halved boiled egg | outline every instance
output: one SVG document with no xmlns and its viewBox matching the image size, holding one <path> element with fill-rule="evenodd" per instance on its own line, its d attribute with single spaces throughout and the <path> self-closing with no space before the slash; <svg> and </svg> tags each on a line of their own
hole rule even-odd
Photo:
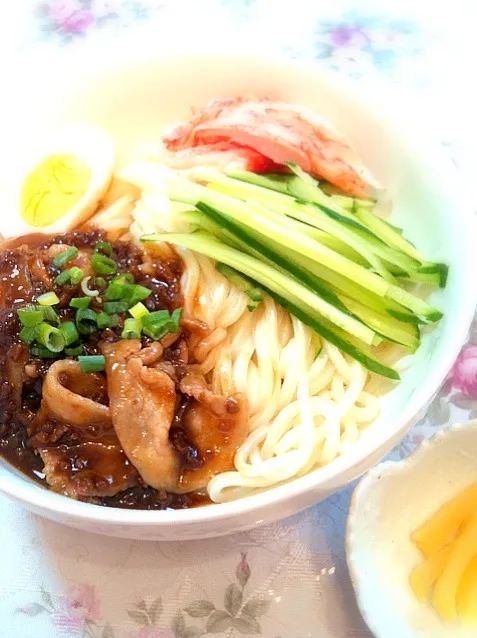
<svg viewBox="0 0 477 638">
<path fill-rule="evenodd" d="M 16 148 L 17 161 L 13 161 L 0 177 L 0 205 L 3 213 L 0 225 L 0 232 L 5 238 L 31 233 L 54 233 L 72 230 L 85 223 L 95 212 L 101 199 L 108 189 L 112 179 L 115 161 L 114 146 L 109 134 L 94 125 L 84 124 L 60 129 L 22 148 L 20 154 Z"/>
</svg>

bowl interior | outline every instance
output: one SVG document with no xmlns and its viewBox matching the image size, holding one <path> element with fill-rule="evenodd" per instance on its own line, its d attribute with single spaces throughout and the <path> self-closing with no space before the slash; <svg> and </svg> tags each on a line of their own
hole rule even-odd
<svg viewBox="0 0 477 638">
<path fill-rule="evenodd" d="M 159 140 L 162 126 L 189 115 L 191 107 L 199 107 L 213 97 L 247 94 L 267 96 L 309 106 L 326 116 L 349 136 L 372 171 L 387 188 L 394 203 L 392 222 L 404 228 L 406 236 L 434 261 L 443 261 L 451 265 L 447 289 L 432 293 L 431 301 L 445 312 L 445 317 L 433 331 L 425 336 L 411 367 L 402 374 L 402 381 L 383 401 L 382 415 L 367 430 L 353 450 L 327 467 L 273 491 L 277 499 L 322 486 L 326 489 L 336 489 L 351 480 L 379 459 L 401 438 L 412 419 L 437 389 L 453 362 L 466 335 L 477 297 L 477 285 L 469 280 L 472 265 L 474 220 L 460 194 L 449 165 L 433 147 L 421 142 L 402 125 L 397 127 L 385 116 L 376 112 L 371 94 L 357 95 L 318 70 L 287 62 L 239 56 L 170 57 L 147 62 L 119 64 L 70 67 L 59 83 L 57 74 L 49 80 L 34 78 L 15 89 L 15 98 L 2 107 L 4 116 L 0 124 L 2 147 L 0 165 L 21 154 L 34 132 L 67 123 L 92 122 L 107 129 L 116 141 L 119 164 L 123 164 L 138 146 Z M 0 479 L 8 474 L 10 481 L 14 480 L 12 470 L 4 464 L 0 470 Z M 9 221 L 5 218 L 0 221 L 0 230 Z M 178 518 L 185 512 L 170 513 Z M 34 109 L 31 101 L 32 94 L 35 98 Z"/>
</svg>

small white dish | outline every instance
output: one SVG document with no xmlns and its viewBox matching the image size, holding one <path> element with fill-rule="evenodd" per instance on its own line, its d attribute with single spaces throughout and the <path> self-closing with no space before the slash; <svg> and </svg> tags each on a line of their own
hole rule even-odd
<svg viewBox="0 0 477 638">
<path fill-rule="evenodd" d="M 423 442 L 411 456 L 401 462 L 384 462 L 372 469 L 361 481 L 354 492 L 348 517 L 346 547 L 348 565 L 359 607 L 364 619 L 377 638 L 475 638 L 477 630 L 442 622 L 430 605 L 417 602 L 409 584 L 411 571 L 423 560 L 410 535 L 435 513 L 438 508 L 477 480 L 477 419 L 463 424 L 458 424 Z"/>
</svg>

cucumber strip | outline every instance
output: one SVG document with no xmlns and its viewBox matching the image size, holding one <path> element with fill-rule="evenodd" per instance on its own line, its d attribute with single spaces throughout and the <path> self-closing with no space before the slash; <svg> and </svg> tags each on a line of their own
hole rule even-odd
<svg viewBox="0 0 477 638">
<path fill-rule="evenodd" d="M 356 212 L 356 217 L 386 244 L 395 248 L 415 259 L 421 262 L 426 262 L 426 260 L 415 248 L 412 244 L 408 241 L 388 223 L 381 219 L 365 208 L 359 208 Z"/>
<path fill-rule="evenodd" d="M 442 313 L 420 298 L 400 288 L 395 284 L 387 282 L 376 274 L 369 271 L 353 263 L 353 267 L 348 266 L 351 262 L 346 260 L 347 264 L 340 269 L 335 265 L 337 260 L 317 259 L 317 242 L 314 249 L 303 240 L 304 234 L 296 229 L 291 220 L 284 219 L 280 220 L 281 224 L 277 224 L 273 218 L 273 212 L 265 209 L 260 209 L 263 214 L 259 222 L 257 216 L 251 216 L 249 208 L 239 218 L 241 223 L 259 232 L 277 243 L 303 255 L 314 261 L 330 268 L 353 280 L 358 284 L 379 295 L 392 299 L 413 312 L 416 316 L 424 316 L 430 321 L 436 321 L 442 317 Z M 234 219 L 238 217 L 232 210 L 229 216 L 228 211 L 224 213 L 227 217 Z M 283 231 L 288 227 L 288 233 Z M 356 275 L 351 275 L 352 270 Z M 384 296 L 382 293 L 385 286 Z M 366 276 L 361 275 L 366 272 Z"/>
<path fill-rule="evenodd" d="M 293 221 L 285 217 L 278 217 L 274 219 L 264 216 L 260 219 L 250 213 L 249 206 L 240 201 L 184 179 L 175 176 L 174 180 L 168 178 L 169 197 L 174 201 L 197 205 L 197 201 L 202 201 L 211 207 L 219 209 L 229 217 L 237 220 L 242 224 L 254 229 L 260 228 L 261 233 L 281 244 L 308 256 L 313 260 L 341 273 L 363 286 L 382 296 L 386 294 L 391 284 L 375 274 L 312 239 L 297 229 Z"/>
<path fill-rule="evenodd" d="M 250 198 L 256 199 L 259 201 L 267 201 L 281 203 L 293 202 L 294 198 L 288 194 L 283 193 L 268 189 L 258 185 L 239 181 L 228 176 L 224 173 L 210 167 L 197 167 L 191 170 L 191 175 L 194 179 L 205 183 L 210 187 L 242 200 Z"/>
<path fill-rule="evenodd" d="M 182 178 L 175 176 L 168 177 L 169 195 L 172 200 L 195 205 L 201 200 L 208 205 L 219 210 L 229 218 L 237 220 L 243 225 L 255 230 L 286 248 L 291 249 L 342 274 L 358 284 L 379 295 L 393 299 L 419 316 L 423 316 L 430 321 L 435 321 L 442 317 L 442 313 L 424 301 L 355 263 L 314 240 L 298 230 L 295 222 L 289 218 L 276 215 L 272 212 L 259 218 L 251 214 L 247 204 Z"/>
<path fill-rule="evenodd" d="M 394 276 L 398 278 L 409 282 L 418 283 L 422 283 L 436 287 L 440 287 L 441 280 L 440 273 L 420 273 L 417 271 L 401 271 L 391 268 L 390 269 Z"/>
<path fill-rule="evenodd" d="M 417 326 L 410 324 L 405 324 L 389 316 L 375 312 L 366 307 L 360 303 L 348 298 L 342 296 L 341 299 L 351 312 L 379 334 L 383 335 L 387 339 L 400 344 L 408 348 L 411 352 L 415 352 L 418 348 L 420 344 L 420 335 Z"/>
<path fill-rule="evenodd" d="M 216 170 L 206 167 L 193 169 L 192 176 L 207 183 L 209 188 L 244 201 L 260 202 L 276 212 L 283 212 L 287 215 L 303 221 L 336 236 L 351 247 L 365 259 L 364 266 L 368 263 L 387 281 L 394 282 L 394 278 L 382 262 L 382 253 L 392 262 L 402 267 L 409 264 L 399 259 L 399 254 L 394 257 L 394 252 L 383 244 L 380 240 L 376 239 L 377 249 L 369 247 L 363 239 L 363 235 L 371 233 L 363 226 L 351 218 L 346 218 L 332 210 L 323 211 L 318 207 L 308 207 L 308 211 L 302 207 L 298 208 L 291 197 L 265 189 L 253 184 L 242 183 L 230 178 Z M 359 243 L 356 238 L 344 224 L 348 224 L 362 230 Z M 379 255 L 380 245 L 383 249 Z M 413 263 L 408 256 L 409 262 Z M 358 263 L 362 263 L 362 259 Z"/>
<path fill-rule="evenodd" d="M 303 222 L 313 226 L 338 238 L 363 257 L 375 270 L 384 280 L 395 283 L 394 277 L 388 272 L 380 258 L 369 249 L 367 244 L 342 225 L 321 212 L 318 208 L 304 207 L 297 205 L 292 205 L 290 208 L 290 216 Z M 246 200 L 252 210 L 256 210 L 260 214 L 266 213 L 261 205 L 251 200 Z"/>
<path fill-rule="evenodd" d="M 354 210 L 355 204 L 354 199 L 350 197 L 345 196 L 336 194 L 329 195 L 332 202 L 344 209 L 351 212 Z"/>
<path fill-rule="evenodd" d="M 299 222 L 301 224 L 300 231 L 336 252 L 362 266 L 366 267 L 368 263 L 362 256 L 346 244 L 332 235 L 303 223 Z"/>
<path fill-rule="evenodd" d="M 444 314 L 423 300 L 403 289 L 396 286 L 390 286 L 386 296 L 404 306 L 413 312 L 418 316 L 423 316 L 430 322 L 434 322 L 439 321 Z"/>
<path fill-rule="evenodd" d="M 198 206 L 205 216 L 214 223 L 216 227 L 222 227 L 218 234 L 213 232 L 219 240 L 224 240 L 228 244 L 228 238 L 232 237 L 238 249 L 261 261 L 265 261 L 269 265 L 278 269 L 287 276 L 291 276 L 320 296 L 327 302 L 345 313 L 352 315 L 340 300 L 338 295 L 330 289 L 324 281 L 316 276 L 306 268 L 300 267 L 298 260 L 294 260 L 284 254 L 281 246 L 252 229 L 246 227 L 234 220 L 230 219 L 219 211 L 199 202 Z M 290 254 L 295 254 L 293 250 Z"/>
<path fill-rule="evenodd" d="M 345 302 L 337 289 L 333 295 L 333 290 L 323 278 L 313 277 L 313 271 L 308 270 L 310 261 L 291 251 L 284 257 L 280 246 L 269 240 L 264 243 L 263 238 L 260 234 L 243 227 L 239 223 L 229 220 L 218 211 L 199 202 L 199 205 L 205 214 L 213 219 L 218 228 L 220 220 L 242 244 L 241 249 L 260 260 L 264 260 L 273 266 L 281 268 L 285 275 L 292 275 L 319 294 L 328 302 L 360 320 L 374 330 L 375 326 L 379 325 L 380 333 L 389 340 L 401 343 L 414 350 L 419 346 L 419 333 L 415 322 L 404 323 L 398 322 L 390 315 L 386 315 L 387 307 L 380 297 L 376 297 L 378 305 L 376 310 L 368 309 L 361 303 L 355 307 L 359 309 L 360 314 L 355 314 L 352 308 L 353 301 Z M 357 289 L 356 285 L 348 281 L 348 289 L 352 295 L 357 295 L 358 302 L 363 302 L 363 296 Z M 331 281 L 339 280 L 341 276 L 323 267 L 320 271 L 326 276 L 327 271 L 331 276 Z M 369 295 L 373 301 L 373 295 L 364 289 L 364 296 Z M 393 304 L 396 309 L 406 311 L 397 304 Z M 378 341 L 375 336 L 372 344 L 376 345 Z M 317 265 L 312 263 L 312 267 Z"/>
<path fill-rule="evenodd" d="M 283 297 L 283 289 L 279 292 L 275 289 L 270 288 L 264 285 L 265 290 L 284 308 L 299 319 L 322 337 L 359 362 L 368 370 L 394 380 L 400 380 L 399 374 L 393 369 L 381 363 L 361 341 L 331 323 L 325 318 L 317 316 L 306 304 L 301 296 L 287 291 L 287 296 Z M 213 259 L 220 259 L 230 265 L 248 256 L 238 253 L 236 257 L 231 255 L 230 251 L 237 252 L 232 249 L 225 248 L 212 238 L 205 237 L 197 238 L 198 233 L 188 234 L 161 233 L 143 237 L 140 241 L 164 241 L 186 247 L 206 255 Z M 239 264 L 238 268 L 242 271 L 243 264 Z M 225 261 L 224 252 L 228 253 Z"/>
<path fill-rule="evenodd" d="M 337 327 L 322 319 L 317 319 L 309 315 L 306 311 L 302 309 L 299 298 L 292 298 L 286 299 L 271 291 L 269 291 L 270 296 L 275 299 L 278 304 L 305 324 L 326 340 L 363 365 L 367 370 L 393 380 L 399 381 L 400 377 L 397 371 L 385 365 L 376 358 L 370 349 L 351 336 L 344 333 Z"/>
<path fill-rule="evenodd" d="M 303 305 L 351 335 L 369 345 L 373 343 L 375 332 L 354 318 L 344 313 L 319 297 L 301 283 L 282 273 L 267 264 L 237 250 L 222 244 L 212 236 L 202 231 L 197 231 L 191 234 L 169 233 L 159 233 L 143 237 L 140 241 L 164 241 L 194 250 L 211 258 L 224 263 L 256 281 L 261 285 L 279 295 L 289 294 L 300 299 Z"/>
<path fill-rule="evenodd" d="M 258 174 L 247 171 L 230 170 L 225 172 L 226 175 L 233 179 L 255 185 L 267 189 L 289 195 L 288 185 L 287 187 L 290 176 L 286 174 L 274 174 L 270 173 L 262 174 Z"/>
<path fill-rule="evenodd" d="M 223 263 L 216 263 L 216 270 L 226 278 L 234 285 L 245 293 L 253 302 L 262 302 L 266 294 L 264 289 L 251 279 L 243 275 L 238 271 Z"/>
<path fill-rule="evenodd" d="M 340 296 L 343 294 L 352 299 L 363 304 L 373 310 L 382 314 L 387 313 L 394 318 L 400 317 L 400 321 L 417 325 L 419 321 L 414 314 L 408 311 L 405 307 L 390 299 L 381 297 L 360 286 L 357 285 L 334 271 L 313 262 L 294 252 L 287 255 L 299 264 L 303 269 L 307 269 L 330 286 L 331 290 Z"/>
</svg>

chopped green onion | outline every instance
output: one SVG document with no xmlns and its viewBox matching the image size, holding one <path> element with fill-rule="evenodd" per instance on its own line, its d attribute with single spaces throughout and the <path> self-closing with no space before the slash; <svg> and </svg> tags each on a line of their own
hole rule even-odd
<svg viewBox="0 0 477 638">
<path fill-rule="evenodd" d="M 112 301 L 121 299 L 122 296 L 127 285 L 124 284 L 112 282 L 108 287 L 106 291 L 106 295 L 105 295 L 107 299 Z"/>
<path fill-rule="evenodd" d="M 51 291 L 40 295 L 37 299 L 38 303 L 42 306 L 52 306 L 58 304 L 60 300 L 59 299 L 55 292 Z"/>
<path fill-rule="evenodd" d="M 179 331 L 179 321 L 182 313 L 182 309 L 176 309 L 171 315 L 165 310 L 157 311 L 149 314 L 142 317 L 143 333 L 155 340 L 159 340 L 170 333 L 174 333 Z"/>
<path fill-rule="evenodd" d="M 179 323 L 183 312 L 183 308 L 177 308 L 179 309 L 174 310 L 171 316 L 171 321 L 175 324 L 176 328 L 176 332 L 179 331 Z"/>
<path fill-rule="evenodd" d="M 96 277 L 95 280 L 95 284 L 98 288 L 102 288 L 106 286 L 107 282 L 106 281 L 103 277 Z"/>
<path fill-rule="evenodd" d="M 59 329 L 63 335 L 65 341 L 65 345 L 68 346 L 72 344 L 78 340 L 79 336 L 77 329 L 75 325 L 72 321 L 68 321 L 60 324 Z"/>
<path fill-rule="evenodd" d="M 32 356 L 35 356 L 43 358 L 50 358 L 50 359 L 58 357 L 58 353 L 51 351 L 44 347 L 40 346 L 34 346 L 30 348 L 30 352 Z"/>
<path fill-rule="evenodd" d="M 151 312 L 146 316 L 143 317 L 143 325 L 148 325 L 162 323 L 165 321 L 170 321 L 171 318 L 169 312 L 166 310 L 158 310 L 160 311 Z"/>
<path fill-rule="evenodd" d="M 83 279 L 81 283 L 81 288 L 84 294 L 89 297 L 95 297 L 99 296 L 99 291 L 97 290 L 92 290 L 88 288 L 88 282 L 92 278 L 88 276 Z"/>
<path fill-rule="evenodd" d="M 65 351 L 64 351 L 67 356 L 77 356 L 82 354 L 84 350 L 83 344 L 79 344 L 79 345 L 68 348 L 65 348 Z"/>
<path fill-rule="evenodd" d="M 149 310 L 140 302 L 139 301 L 136 305 L 129 309 L 129 313 L 131 314 L 133 318 L 138 319 L 140 319 L 145 316 L 149 314 Z"/>
<path fill-rule="evenodd" d="M 31 344 L 35 340 L 38 333 L 38 325 L 32 326 L 24 326 L 21 330 L 19 334 L 20 340 L 27 344 Z"/>
<path fill-rule="evenodd" d="M 109 302 L 104 303 L 103 308 L 104 311 L 109 314 L 127 312 L 129 305 L 128 303 L 120 301 L 115 301 Z"/>
<path fill-rule="evenodd" d="M 98 328 L 97 323 L 97 313 L 89 308 L 80 308 L 77 312 L 75 317 L 76 323 L 77 328 L 80 334 L 87 335 L 91 334 L 97 331 Z"/>
<path fill-rule="evenodd" d="M 42 308 L 33 306 L 27 306 L 17 310 L 17 314 L 20 322 L 23 326 L 28 327 L 32 327 L 36 325 L 41 323 L 44 319 L 44 313 Z"/>
<path fill-rule="evenodd" d="M 126 283 L 133 284 L 135 283 L 135 279 L 133 275 L 130 273 L 126 273 L 116 277 L 113 279 L 113 283 L 124 284 Z"/>
<path fill-rule="evenodd" d="M 78 361 L 82 371 L 85 373 L 99 372 L 104 370 L 106 361 L 104 355 L 93 355 L 91 356 L 79 356 Z"/>
<path fill-rule="evenodd" d="M 97 320 L 97 325 L 100 330 L 103 330 L 111 327 L 111 317 L 106 312 L 103 312 L 99 313 L 96 320 Z"/>
<path fill-rule="evenodd" d="M 118 326 L 120 322 L 120 318 L 119 315 L 115 314 L 111 314 L 110 316 L 109 314 L 110 320 L 110 326 L 108 327 L 112 328 Z"/>
<path fill-rule="evenodd" d="M 91 297 L 77 297 L 71 299 L 69 305 L 71 307 L 80 309 L 84 309 L 89 307 L 91 301 Z"/>
<path fill-rule="evenodd" d="M 91 263 L 93 268 L 96 273 L 101 274 L 109 275 L 113 274 L 117 271 L 117 267 L 116 262 L 107 256 L 98 254 L 94 254 L 91 258 Z"/>
<path fill-rule="evenodd" d="M 43 313 L 44 320 L 47 321 L 52 322 L 59 323 L 60 319 L 59 316 L 53 308 L 54 307 L 48 306 L 39 306 L 40 307 Z"/>
<path fill-rule="evenodd" d="M 122 339 L 139 339 L 141 336 L 141 331 L 142 327 L 140 319 L 129 318 L 124 321 L 124 327 L 121 335 Z"/>
<path fill-rule="evenodd" d="M 48 350 L 55 353 L 61 352 L 65 346 L 65 340 L 62 332 L 58 329 L 44 322 L 39 325 L 37 339 L 38 343 L 44 346 Z"/>
<path fill-rule="evenodd" d="M 94 253 L 102 253 L 108 256 L 108 257 L 112 257 L 113 253 L 113 249 L 111 245 L 107 242 L 103 241 L 101 241 L 96 244 L 94 251 Z"/>
<path fill-rule="evenodd" d="M 79 252 L 76 247 L 70 247 L 65 251 L 57 255 L 53 260 L 53 264 L 58 267 L 60 267 L 64 265 L 73 259 L 77 256 Z"/>
<path fill-rule="evenodd" d="M 125 286 L 125 288 L 122 297 L 129 305 L 131 307 L 144 300 L 152 294 L 152 290 L 140 285 L 134 284 L 129 284 Z"/>
<path fill-rule="evenodd" d="M 69 271 L 63 271 L 56 277 L 54 281 L 57 285 L 61 286 L 66 284 L 70 282 L 70 276 Z"/>
<path fill-rule="evenodd" d="M 83 278 L 84 276 L 84 270 L 78 267 L 73 267 L 67 271 L 69 275 L 71 283 L 75 285 L 79 284 Z"/>
</svg>

